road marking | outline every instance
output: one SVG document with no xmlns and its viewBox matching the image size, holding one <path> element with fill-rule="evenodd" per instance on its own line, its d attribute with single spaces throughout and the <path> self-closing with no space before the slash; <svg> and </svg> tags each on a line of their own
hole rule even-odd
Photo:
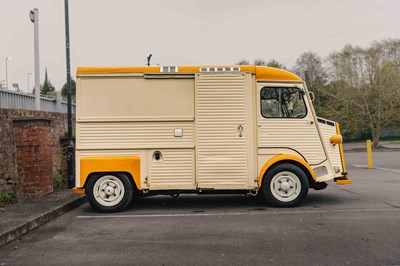
<svg viewBox="0 0 400 266">
<path fill-rule="evenodd" d="M 374 167 L 371 169 L 374 169 L 386 171 L 394 171 L 392 172 L 400 173 L 400 170 L 397 169 L 393 169 L 385 168 L 372 166 Z M 368 166 L 367 165 L 363 165 L 353 164 L 354 167 L 361 168 L 368 168 Z"/>
<path fill-rule="evenodd" d="M 364 212 L 387 211 L 400 211 L 400 208 L 387 208 L 383 209 L 359 209 L 337 210 L 321 210 L 299 211 L 283 211 L 281 212 L 277 211 L 267 212 L 269 211 L 261 212 L 245 212 L 223 213 L 198 213 L 164 214 L 145 214 L 139 215 L 141 214 L 133 215 L 108 215 L 78 216 L 75 218 L 82 219 L 87 219 L 110 218 L 149 218 L 172 217 L 196 217 L 219 216 L 225 216 L 258 215 L 269 215 L 274 214 L 272 215 L 281 214 L 302 214 L 325 213 L 351 212 Z"/>
</svg>

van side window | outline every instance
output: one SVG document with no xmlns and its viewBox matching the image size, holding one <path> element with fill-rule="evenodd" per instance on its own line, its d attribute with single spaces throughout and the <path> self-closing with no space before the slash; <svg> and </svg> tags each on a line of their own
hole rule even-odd
<svg viewBox="0 0 400 266">
<path fill-rule="evenodd" d="M 272 87 L 265 87 L 261 89 L 261 113 L 263 117 L 268 118 L 304 118 L 307 114 L 307 109 L 304 100 L 303 95 L 303 91 L 298 88 Z"/>
</svg>

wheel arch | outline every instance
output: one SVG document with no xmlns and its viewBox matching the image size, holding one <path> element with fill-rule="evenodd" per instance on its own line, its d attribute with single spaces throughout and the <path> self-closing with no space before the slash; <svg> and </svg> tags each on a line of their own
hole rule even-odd
<svg viewBox="0 0 400 266">
<path fill-rule="evenodd" d="M 315 182 L 316 178 L 316 176 L 313 170 L 307 162 L 302 158 L 294 155 L 288 154 L 280 154 L 274 156 L 267 161 L 264 165 L 260 172 L 258 180 L 258 187 L 261 188 L 263 181 L 264 177 L 268 171 L 269 170 L 273 167 L 279 164 L 286 163 L 290 163 L 299 167 L 306 175 L 308 179 L 309 183 L 311 183 Z"/>
<path fill-rule="evenodd" d="M 122 173 L 127 175 L 129 179 L 132 183 L 135 189 L 140 189 L 140 156 L 94 156 L 92 157 L 85 157 L 81 158 L 80 163 L 80 183 L 82 188 L 86 188 L 87 183 L 89 179 L 98 174 L 117 173 Z"/>
</svg>

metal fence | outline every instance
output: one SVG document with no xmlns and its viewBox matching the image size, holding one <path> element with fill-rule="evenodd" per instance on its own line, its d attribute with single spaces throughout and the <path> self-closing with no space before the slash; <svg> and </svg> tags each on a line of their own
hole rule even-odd
<svg viewBox="0 0 400 266">
<path fill-rule="evenodd" d="M 24 109 L 35 110 L 35 96 L 31 94 L 0 89 L 0 108 L 9 109 Z M 40 106 L 42 111 L 67 113 L 67 102 L 60 97 L 55 97 L 41 96 L 41 101 Z M 76 113 L 76 107 L 74 103 L 72 105 L 72 113 Z"/>
</svg>

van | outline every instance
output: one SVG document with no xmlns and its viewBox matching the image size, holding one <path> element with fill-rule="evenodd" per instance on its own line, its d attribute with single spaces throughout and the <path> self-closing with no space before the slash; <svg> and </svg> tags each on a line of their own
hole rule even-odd
<svg viewBox="0 0 400 266">
<path fill-rule="evenodd" d="M 137 67 L 81 67 L 77 69 L 76 128 L 76 187 L 72 190 L 78 194 L 86 194 L 90 205 L 98 211 L 107 212 L 121 211 L 129 205 L 134 197 L 164 194 L 175 196 L 184 193 L 239 193 L 262 194 L 268 204 L 278 207 L 290 207 L 298 205 L 307 195 L 309 188 L 322 189 L 328 186 L 326 182 L 332 180 L 339 184 L 351 184 L 347 176 L 339 124 L 333 121 L 317 117 L 312 104 L 312 96 L 301 78 L 285 70 L 260 66 L 141 66 Z"/>
</svg>

